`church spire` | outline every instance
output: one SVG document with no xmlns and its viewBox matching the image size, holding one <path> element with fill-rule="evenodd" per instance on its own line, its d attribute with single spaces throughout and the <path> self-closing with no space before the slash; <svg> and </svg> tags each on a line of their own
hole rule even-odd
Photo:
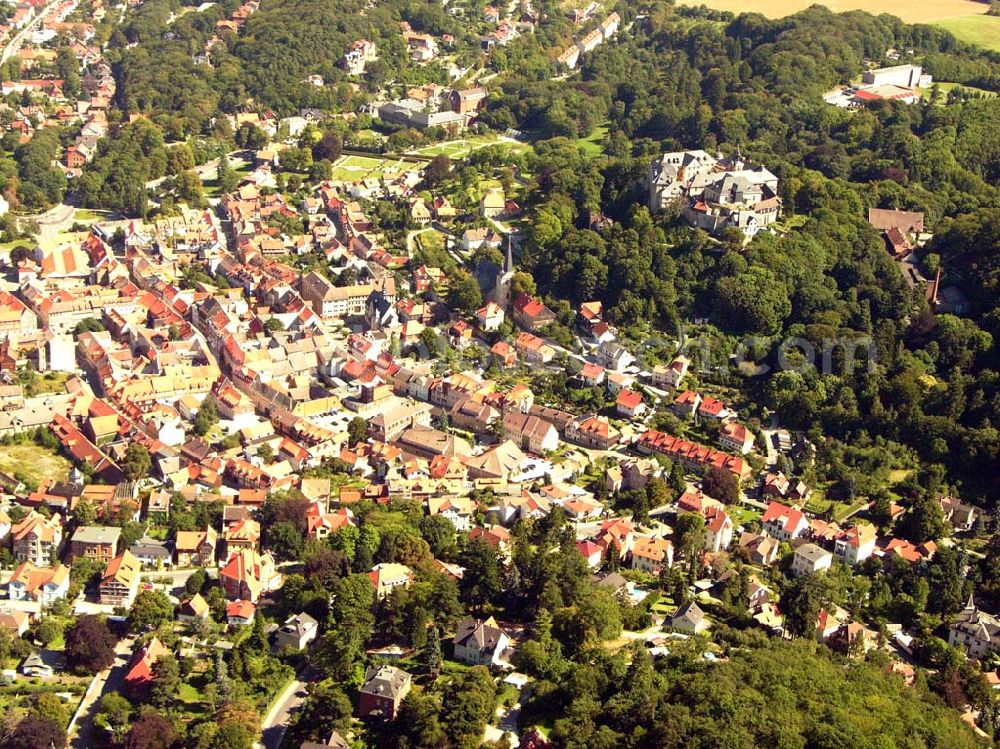
<svg viewBox="0 0 1000 749">
<path fill-rule="evenodd" d="M 512 273 L 514 269 L 511 244 L 511 237 L 510 233 L 506 233 L 507 245 L 504 266 L 505 273 Z"/>
</svg>

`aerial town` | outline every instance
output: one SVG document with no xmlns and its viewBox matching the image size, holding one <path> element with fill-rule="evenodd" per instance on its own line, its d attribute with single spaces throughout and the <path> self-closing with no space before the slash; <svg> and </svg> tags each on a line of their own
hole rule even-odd
<svg viewBox="0 0 1000 749">
<path fill-rule="evenodd" d="M 736 746 L 980 748 L 1000 737 L 1000 302 L 1000 50 L 931 19 L 831 12 L 819 4 L 773 21 L 746 8 L 650 0 L 633 4 L 516 0 L 498 7 L 461 0 L 216 0 L 29 0 L 0 8 L 0 749 L 470 749 Z M 971 20 L 989 30 L 1000 10 L 985 5 Z"/>
</svg>

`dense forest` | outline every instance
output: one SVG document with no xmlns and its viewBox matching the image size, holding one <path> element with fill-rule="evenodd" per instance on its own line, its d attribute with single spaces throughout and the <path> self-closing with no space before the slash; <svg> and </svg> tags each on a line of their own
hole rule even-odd
<svg viewBox="0 0 1000 749">
<path fill-rule="evenodd" d="M 971 747 L 979 744 L 970 731 L 955 724 L 957 720 L 923 690 L 905 687 L 902 678 L 884 675 L 876 664 L 855 664 L 845 669 L 812 642 L 769 643 L 762 636 L 752 649 L 734 648 L 731 657 L 721 664 L 681 655 L 656 668 L 645 650 L 637 650 L 628 665 L 621 657 L 598 656 L 595 662 L 573 667 L 559 680 L 541 680 L 524 712 L 530 716 L 560 713 L 550 735 L 556 746 L 571 749 L 627 748 L 759 747 L 815 749 L 897 747 Z"/>
</svg>

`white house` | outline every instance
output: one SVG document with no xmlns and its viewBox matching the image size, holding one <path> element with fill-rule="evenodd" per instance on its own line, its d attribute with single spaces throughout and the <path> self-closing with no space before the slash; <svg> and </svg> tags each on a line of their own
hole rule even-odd
<svg viewBox="0 0 1000 749">
<path fill-rule="evenodd" d="M 501 666 L 506 662 L 504 655 L 511 643 L 510 637 L 497 623 L 493 617 L 483 621 L 476 619 L 466 619 L 458 624 L 454 638 L 454 660 L 470 665 Z"/>
<path fill-rule="evenodd" d="M 877 535 L 876 528 L 868 523 L 854 526 L 848 529 L 841 538 L 836 541 L 834 551 L 837 557 L 846 563 L 853 566 L 868 558 L 874 553 Z"/>
<path fill-rule="evenodd" d="M 808 529 L 809 525 L 808 521 L 800 510 L 786 506 L 777 502 L 770 502 L 762 518 L 762 528 L 769 535 L 781 541 L 791 540 L 800 536 Z"/>
<path fill-rule="evenodd" d="M 43 605 L 49 605 L 58 600 L 66 597 L 69 587 L 69 568 L 61 564 L 51 567 L 42 567 L 29 562 L 24 562 L 15 569 L 8 584 L 8 597 L 12 600 L 33 600 Z"/>
<path fill-rule="evenodd" d="M 277 631 L 275 635 L 275 646 L 278 651 L 289 649 L 299 651 L 306 647 L 316 636 L 318 632 L 318 622 L 305 612 L 289 617 L 286 621 Z"/>
<path fill-rule="evenodd" d="M 728 549 L 732 541 L 734 526 L 732 519 L 723 511 L 712 507 L 705 515 L 706 519 L 705 529 L 706 539 L 705 550 L 715 553 Z"/>
<path fill-rule="evenodd" d="M 796 549 L 794 553 L 791 569 L 793 575 L 798 576 L 817 573 L 828 569 L 832 566 L 833 555 L 821 547 L 811 543 L 806 543 Z"/>
</svg>

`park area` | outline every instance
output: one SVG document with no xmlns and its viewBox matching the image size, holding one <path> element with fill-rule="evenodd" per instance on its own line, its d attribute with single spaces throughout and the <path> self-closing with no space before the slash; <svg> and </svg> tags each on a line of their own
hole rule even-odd
<svg viewBox="0 0 1000 749">
<path fill-rule="evenodd" d="M 471 135 L 468 137 L 431 145 L 407 152 L 412 154 L 431 157 L 443 154 L 452 159 L 458 159 L 463 158 L 475 150 L 492 145 L 500 145 L 515 151 L 526 150 L 530 148 L 529 144 L 523 143 L 507 137 L 498 137 L 494 134 Z"/>
<path fill-rule="evenodd" d="M 375 156 L 346 155 L 341 157 L 333 164 L 332 179 L 336 181 L 347 182 L 353 182 L 365 179 L 378 179 L 384 177 L 392 178 L 401 174 L 406 171 L 418 168 L 422 165 L 394 158 L 385 159 Z"/>
<path fill-rule="evenodd" d="M 838 13 L 854 10 L 863 10 L 874 15 L 887 14 L 895 15 L 908 23 L 932 24 L 950 31 L 962 41 L 995 50 L 1000 50 L 1000 17 L 985 16 L 988 4 L 971 0 L 931 0 L 919 3 L 890 0 L 824 0 L 821 4 Z M 697 7 L 703 5 L 714 10 L 736 13 L 756 12 L 771 18 L 780 18 L 806 9 L 815 3 L 810 0 L 681 0 L 681 4 Z"/>
</svg>

